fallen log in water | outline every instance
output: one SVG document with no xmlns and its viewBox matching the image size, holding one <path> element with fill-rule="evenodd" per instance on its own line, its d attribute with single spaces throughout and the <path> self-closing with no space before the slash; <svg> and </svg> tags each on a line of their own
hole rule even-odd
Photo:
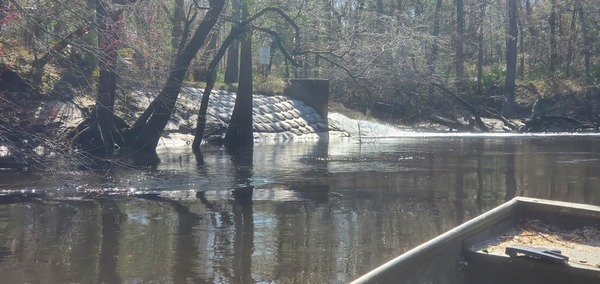
<svg viewBox="0 0 600 284">
<path fill-rule="evenodd" d="M 539 116 L 526 121 L 524 126 L 520 128 L 520 132 L 593 132 L 599 130 L 598 126 L 590 123 L 582 122 L 572 118 L 563 116 Z"/>
</svg>

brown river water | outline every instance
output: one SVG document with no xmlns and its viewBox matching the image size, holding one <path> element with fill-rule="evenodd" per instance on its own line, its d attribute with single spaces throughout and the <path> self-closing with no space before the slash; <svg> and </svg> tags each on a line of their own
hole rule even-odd
<svg viewBox="0 0 600 284">
<path fill-rule="evenodd" d="M 600 205 L 600 136 L 588 135 L 512 135 L 465 136 L 453 135 L 419 135 L 405 138 L 356 140 L 336 138 L 328 142 L 300 142 L 255 146 L 252 156 L 232 156 L 219 147 L 205 147 L 202 157 L 194 156 L 187 148 L 159 149 L 160 163 L 154 167 L 139 169 L 121 168 L 106 172 L 0 172 L 0 190 L 24 190 L 47 194 L 40 200 L 0 204 L 0 283 L 346 283 L 392 258 L 516 196 L 524 196 Z M 110 190 L 133 193 L 146 192 L 161 193 L 161 196 L 98 198 L 68 198 L 69 192 Z M 233 197 L 230 190 L 243 185 L 255 186 L 252 201 L 237 201 Z"/>
</svg>

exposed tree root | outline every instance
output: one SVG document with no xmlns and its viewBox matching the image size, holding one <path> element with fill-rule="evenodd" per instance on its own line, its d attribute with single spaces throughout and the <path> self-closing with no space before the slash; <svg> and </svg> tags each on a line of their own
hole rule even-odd
<svg viewBox="0 0 600 284">
<path fill-rule="evenodd" d="M 71 141 L 72 146 L 78 149 L 92 154 L 101 155 L 104 149 L 105 138 L 102 135 L 96 115 L 93 115 L 86 119 L 75 128 L 70 136 L 72 136 Z M 109 139 L 114 142 L 115 147 L 117 150 L 126 146 L 126 142 L 123 136 L 123 129 L 127 128 L 127 124 L 119 117 L 115 116 L 114 118 L 112 128 L 109 132 L 111 136 Z"/>
</svg>

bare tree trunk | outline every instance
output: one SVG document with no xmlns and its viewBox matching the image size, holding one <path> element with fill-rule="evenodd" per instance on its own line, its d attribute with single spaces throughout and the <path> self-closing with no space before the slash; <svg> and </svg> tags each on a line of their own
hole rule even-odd
<svg viewBox="0 0 600 284">
<path fill-rule="evenodd" d="M 436 0 L 436 4 L 434 14 L 434 19 L 432 35 L 435 40 L 439 36 L 440 32 L 440 16 L 442 5 L 443 0 Z M 439 47 L 437 42 L 432 45 L 432 50 L 429 65 L 429 69 L 431 75 L 436 73 L 437 62 L 439 54 Z"/>
<path fill-rule="evenodd" d="M 100 155 L 109 157 L 114 154 L 115 144 L 122 146 L 123 142 L 120 132 L 115 125 L 114 107 L 116 92 L 116 88 L 117 72 L 116 74 L 118 52 L 120 44 L 120 35 L 122 27 L 122 8 L 115 5 L 116 1 L 106 0 L 99 0 L 95 2 L 97 30 L 97 36 L 99 51 L 99 78 L 95 109 L 93 115 L 90 119 L 84 121 L 82 125 L 85 125 L 84 129 L 78 132 L 72 140 L 75 144 L 83 149 Z M 125 4 L 130 4 L 136 2 L 132 0 L 123 2 Z M 39 60 L 46 61 L 45 56 Z M 86 29 L 82 29 L 80 34 Z M 61 48 L 60 42 L 58 47 Z"/>
<path fill-rule="evenodd" d="M 517 0 L 509 0 L 508 2 L 509 26 L 507 43 L 506 62 L 506 70 L 505 89 L 504 91 L 506 100 L 503 106 L 503 116 L 511 117 L 514 115 L 515 101 L 516 71 L 517 63 L 517 42 L 518 38 L 517 15 Z"/>
<path fill-rule="evenodd" d="M 320 67 L 320 57 L 316 55 L 315 55 L 314 59 L 314 63 L 313 74 L 314 78 L 318 78 L 320 74 L 319 75 Z"/>
<path fill-rule="evenodd" d="M 276 45 L 278 44 L 276 40 L 272 40 L 270 46 L 269 62 L 267 66 L 266 67 L 266 76 L 269 76 L 271 73 L 273 65 L 273 61 L 275 53 L 276 50 L 278 46 Z M 319 64 L 318 59 L 315 59 L 315 73 L 318 75 L 315 75 L 315 77 L 319 75 L 318 74 Z"/>
<path fill-rule="evenodd" d="M 577 0 L 576 4 L 577 6 L 579 17 L 581 28 L 581 34 L 583 42 L 582 52 L 584 57 L 585 78 L 589 82 L 591 78 L 590 75 L 591 75 L 590 71 L 591 65 L 591 42 L 587 24 L 585 10 L 580 0 Z"/>
<path fill-rule="evenodd" d="M 240 71 L 237 96 L 236 101 L 228 128 L 225 137 L 224 144 L 229 148 L 235 151 L 244 148 L 253 148 L 253 130 L 252 107 L 252 101 L 253 87 L 252 82 L 253 78 L 252 63 L 252 34 L 249 29 L 241 43 L 240 56 Z M 246 20 L 249 16 L 248 7 L 248 3 L 244 2 L 242 8 L 242 18 Z"/>
<path fill-rule="evenodd" d="M 523 78 L 523 77 L 525 73 L 525 59 L 526 53 L 524 40 L 525 36 L 524 31 L 524 23 L 522 17 L 518 17 L 518 21 L 519 33 L 520 34 L 518 47 L 521 55 L 519 59 L 519 64 L 518 71 L 517 73 L 519 77 Z"/>
<path fill-rule="evenodd" d="M 240 42 L 236 39 L 231 45 L 228 50 L 226 66 L 224 78 L 224 83 L 234 83 L 238 81 L 239 77 L 239 56 Z M 241 5 L 240 0 L 231 0 L 234 20 L 238 24 L 241 20 Z"/>
<path fill-rule="evenodd" d="M 116 93 L 116 80 L 117 76 L 116 72 L 119 43 L 119 22 L 123 14 L 109 3 L 99 0 L 96 7 L 98 30 L 98 43 L 100 50 L 100 70 L 97 95 L 95 110 L 96 114 L 96 122 L 101 136 L 103 153 L 110 156 L 114 153 L 114 146 L 115 142 L 113 137 L 114 121 L 114 105 Z"/>
<path fill-rule="evenodd" d="M 225 69 L 225 77 L 224 82 L 229 84 L 237 82 L 239 80 L 240 70 L 240 44 L 239 40 L 235 40 L 231 45 L 227 54 L 227 66 Z"/>
<path fill-rule="evenodd" d="M 432 34 L 434 41 L 437 40 L 440 33 L 440 15 L 443 2 L 442 0 L 436 0 L 436 4 L 434 12 L 434 18 Z M 437 42 L 432 43 L 432 49 L 428 64 L 429 66 L 429 71 L 430 75 L 436 74 L 437 63 L 439 54 L 439 47 Z M 434 89 L 433 85 L 430 85 L 428 89 L 429 99 L 433 101 Z"/>
<path fill-rule="evenodd" d="M 455 59 L 456 85 L 458 89 L 462 89 L 464 81 L 464 36 L 465 32 L 464 13 L 464 4 L 463 0 L 455 0 L 456 6 L 456 22 Z"/>
<path fill-rule="evenodd" d="M 551 11 L 548 19 L 550 28 L 550 59 L 549 66 L 551 74 L 554 75 L 558 64 L 557 44 L 556 25 L 556 0 L 551 0 Z"/>
<path fill-rule="evenodd" d="M 183 35 L 183 30 L 184 4 L 184 0 L 175 0 L 173 14 L 171 21 L 172 21 L 171 40 L 171 44 L 174 50 L 178 51 L 180 41 Z"/>
<path fill-rule="evenodd" d="M 224 83 L 236 83 L 239 79 L 239 60 L 240 44 L 239 40 L 235 40 L 229 48 L 228 51 L 226 67 L 224 81 Z"/>
<path fill-rule="evenodd" d="M 477 29 L 478 55 L 477 53 L 477 90 L 479 93 L 483 92 L 482 83 L 483 79 L 484 51 L 484 20 L 486 8 L 486 3 L 485 1 L 480 4 L 479 16 L 478 21 L 479 21 Z"/>
<path fill-rule="evenodd" d="M 573 4 L 573 9 L 571 15 L 570 31 L 568 37 L 568 44 L 566 52 L 566 64 L 565 68 L 566 76 L 570 77 L 572 74 L 575 57 L 575 51 L 574 53 L 575 46 L 575 42 L 577 38 L 577 31 L 576 27 L 577 17 L 577 3 Z"/>
<path fill-rule="evenodd" d="M 519 74 L 520 77 L 524 77 L 527 66 L 526 62 L 525 55 L 532 51 L 530 49 L 531 44 L 530 41 L 534 40 L 536 33 L 536 29 L 532 23 L 532 19 L 533 7 L 531 1 L 533 0 L 525 0 L 525 10 L 519 18 L 520 42 L 520 48 L 522 53 L 521 58 Z M 527 32 L 527 34 L 524 33 Z"/>
</svg>

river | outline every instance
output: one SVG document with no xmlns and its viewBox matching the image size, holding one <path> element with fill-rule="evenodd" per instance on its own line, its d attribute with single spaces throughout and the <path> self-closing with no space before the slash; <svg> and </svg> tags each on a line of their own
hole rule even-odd
<svg viewBox="0 0 600 284">
<path fill-rule="evenodd" d="M 345 283 L 419 244 L 515 196 L 524 196 L 600 205 L 600 135 L 481 135 L 423 134 L 406 137 L 362 139 L 338 138 L 325 142 L 302 142 L 256 145 L 252 155 L 232 156 L 220 147 L 206 146 L 201 157 L 193 155 L 187 148 L 161 148 L 158 154 L 161 162 L 157 166 L 140 169 L 119 168 L 105 172 L 51 170 L 47 172 L 0 172 L 0 190 L 44 193 L 46 198 L 0 204 L 0 283 Z M 70 197 L 69 193 L 86 191 L 91 193 L 106 190 L 125 193 L 154 193 L 149 195 L 90 198 Z M 252 201 L 238 201 L 233 198 L 231 190 L 246 185 L 255 186 Z"/>
</svg>

